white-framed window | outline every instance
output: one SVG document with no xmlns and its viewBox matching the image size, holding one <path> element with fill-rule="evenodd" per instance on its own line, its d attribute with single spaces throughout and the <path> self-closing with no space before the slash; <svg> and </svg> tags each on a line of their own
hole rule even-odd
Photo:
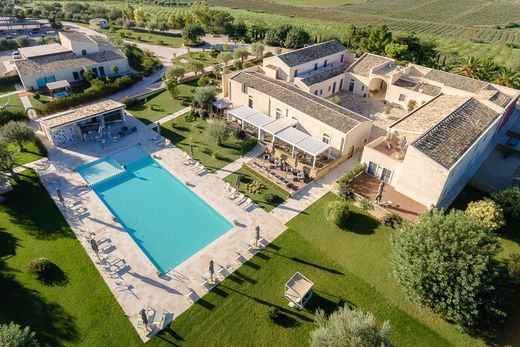
<svg viewBox="0 0 520 347">
<path fill-rule="evenodd" d="M 401 102 L 406 100 L 406 96 L 404 94 L 400 94 L 399 97 L 399 101 L 401 101 Z"/>
<path fill-rule="evenodd" d="M 294 72 L 294 77 L 297 77 L 298 76 L 298 72 L 297 68 Z"/>
<path fill-rule="evenodd" d="M 254 103 L 253 100 L 253 96 L 250 95 L 248 99 L 248 106 L 249 108 L 253 108 Z"/>
<path fill-rule="evenodd" d="M 322 138 L 322 142 L 326 144 L 330 144 L 330 136 L 326 134 L 323 134 Z"/>
<path fill-rule="evenodd" d="M 276 119 L 280 119 L 282 116 L 282 111 L 280 109 L 276 109 Z"/>
</svg>

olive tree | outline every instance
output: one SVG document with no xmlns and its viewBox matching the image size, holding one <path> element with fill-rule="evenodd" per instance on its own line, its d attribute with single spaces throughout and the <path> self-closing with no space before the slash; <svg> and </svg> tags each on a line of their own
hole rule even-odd
<svg viewBox="0 0 520 347">
<path fill-rule="evenodd" d="M 218 58 L 219 61 L 222 62 L 227 66 L 230 60 L 231 61 L 233 58 L 233 53 L 231 52 L 224 51 L 220 53 L 217 58 Z"/>
<path fill-rule="evenodd" d="M 310 337 L 311 343 L 311 347 L 328 347 L 333 346 L 356 347 L 386 347 L 392 345 L 389 338 L 390 332 L 390 324 L 386 320 L 381 326 L 377 324 L 372 314 L 359 309 L 352 310 L 346 305 L 334 312 L 328 317 L 325 316 L 324 311 L 318 308 L 315 321 L 317 329 L 311 332 Z"/>
<path fill-rule="evenodd" d="M 182 79 L 185 75 L 186 71 L 184 67 L 182 65 L 176 64 L 177 65 L 173 65 L 168 68 L 165 74 L 166 75 L 166 79 L 174 79 L 178 84 L 179 79 Z"/>
<path fill-rule="evenodd" d="M 256 42 L 251 45 L 251 51 L 254 55 L 258 57 L 262 56 L 265 49 L 265 46 L 262 44 L 258 42 Z"/>
<path fill-rule="evenodd" d="M 243 62 L 249 55 L 249 53 L 246 48 L 238 48 L 233 52 L 233 56 L 235 59 L 239 59 Z"/>
<path fill-rule="evenodd" d="M 17 145 L 21 153 L 26 151 L 24 144 L 27 142 L 33 142 L 36 140 L 36 136 L 33 131 L 25 122 L 21 121 L 11 121 L 6 124 L 0 128 L 0 134 L 3 138 L 6 143 L 13 143 Z"/>
<path fill-rule="evenodd" d="M 499 269 L 493 259 L 500 250 L 500 244 L 491 230 L 474 217 L 462 211 L 454 210 L 447 214 L 434 210 L 432 212 L 424 214 L 416 224 L 409 223 L 403 224 L 391 238 L 393 275 L 403 288 L 407 296 L 417 304 L 428 308 L 461 326 L 470 326 L 476 324 L 482 314 L 503 315 L 498 308 L 501 296 L 496 286 L 499 278 Z"/>
<path fill-rule="evenodd" d="M 229 127 L 228 126 L 226 122 L 222 120 L 217 119 L 215 120 L 209 124 L 208 129 L 210 135 L 215 138 L 217 146 L 221 146 L 224 141 L 229 137 L 230 133 Z"/>
<path fill-rule="evenodd" d="M 38 347 L 39 345 L 35 337 L 35 333 L 30 331 L 29 327 L 21 328 L 21 326 L 12 322 L 8 324 L 0 324 L 0 346 L 19 347 Z"/>
<path fill-rule="evenodd" d="M 189 60 L 191 61 L 188 61 L 187 65 L 190 71 L 194 72 L 195 75 L 199 75 L 198 74 L 203 72 L 204 70 L 204 65 L 201 61 L 193 59 Z"/>
</svg>

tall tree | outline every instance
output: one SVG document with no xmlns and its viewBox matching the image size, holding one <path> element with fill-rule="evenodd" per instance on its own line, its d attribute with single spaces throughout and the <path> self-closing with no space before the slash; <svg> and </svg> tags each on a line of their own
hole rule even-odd
<svg viewBox="0 0 520 347">
<path fill-rule="evenodd" d="M 36 136 L 32 129 L 24 122 L 20 121 L 11 121 L 6 124 L 0 128 L 0 136 L 8 143 L 12 143 L 17 145 L 21 153 L 26 151 L 24 144 L 28 142 L 33 142 L 36 140 Z"/>
<path fill-rule="evenodd" d="M 233 53 L 233 57 L 236 59 L 240 59 L 243 63 L 244 60 L 248 58 L 249 54 L 248 50 L 246 48 L 242 47 L 239 47 L 241 48 L 237 48 Z"/>
<path fill-rule="evenodd" d="M 220 53 L 219 54 L 217 58 L 217 59 L 225 64 L 226 67 L 231 60 L 233 59 L 233 53 L 231 52 L 227 52 L 225 51 Z"/>
<path fill-rule="evenodd" d="M 285 47 L 291 48 L 294 49 L 301 48 L 305 45 L 311 42 L 311 40 L 310 36 L 307 31 L 302 28 L 293 27 L 287 34 L 286 38 L 284 42 Z"/>
<path fill-rule="evenodd" d="M 411 300 L 420 305 L 425 306 L 460 325 L 469 326 L 476 324 L 484 314 L 502 315 L 499 307 L 501 296 L 496 287 L 499 275 L 494 259 L 500 250 L 500 245 L 493 232 L 476 218 L 461 211 L 453 210 L 447 215 L 435 210 L 430 213 L 424 214 L 416 224 L 404 224 L 391 238 L 393 274 Z"/>
<path fill-rule="evenodd" d="M 256 42 L 251 45 L 251 51 L 254 55 L 258 57 L 262 56 L 265 49 L 265 46 L 259 42 Z"/>
<path fill-rule="evenodd" d="M 12 153 L 10 153 L 7 147 L 8 143 L 4 140 L 0 138 L 0 173 L 5 172 L 9 173 L 16 182 L 20 181 L 18 174 L 14 170 L 16 163 Z"/>
<path fill-rule="evenodd" d="M 248 29 L 246 24 L 242 21 L 238 21 L 238 22 L 232 25 L 229 29 L 228 33 L 229 39 L 235 41 L 239 41 L 246 40 L 247 38 Z"/>
<path fill-rule="evenodd" d="M 288 33 L 292 28 L 292 26 L 287 24 L 283 24 L 277 28 L 273 28 L 269 30 L 265 33 L 264 42 L 265 44 L 273 46 L 279 46 L 283 47 Z"/>
<path fill-rule="evenodd" d="M 184 67 L 182 65 L 176 64 L 177 65 L 173 65 L 168 68 L 165 74 L 166 75 L 166 79 L 174 79 L 178 84 L 179 79 L 183 78 L 186 72 Z"/>
<path fill-rule="evenodd" d="M 193 45 L 199 43 L 201 37 L 205 35 L 205 33 L 204 29 L 200 25 L 190 24 L 191 25 L 186 25 L 182 30 L 182 37 L 185 45 Z"/>
<path fill-rule="evenodd" d="M 198 114 L 203 117 L 207 116 L 211 111 L 213 103 L 216 99 L 216 89 L 212 86 L 207 86 L 203 87 L 199 87 L 195 89 L 194 95 L 192 101 L 192 111 Z"/>
<path fill-rule="evenodd" d="M 381 25 L 370 27 L 367 37 L 362 39 L 360 43 L 360 48 L 365 51 L 377 54 L 384 54 L 386 45 L 392 42 L 392 34 L 388 28 L 385 24 L 381 24 Z"/>
</svg>

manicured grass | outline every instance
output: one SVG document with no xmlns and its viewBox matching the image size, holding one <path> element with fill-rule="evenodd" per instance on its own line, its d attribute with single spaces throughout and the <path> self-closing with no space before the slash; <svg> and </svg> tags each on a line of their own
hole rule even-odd
<svg viewBox="0 0 520 347">
<path fill-rule="evenodd" d="M 192 60 L 190 59 L 201 61 L 204 65 L 204 67 L 211 66 L 215 64 L 219 63 L 218 58 L 215 57 L 215 58 L 211 56 L 209 51 L 204 51 L 206 52 L 192 52 L 188 53 L 178 56 L 171 60 L 175 63 L 176 62 L 180 64 L 187 63 L 183 61 L 186 60 Z"/>
<path fill-rule="evenodd" d="M 13 321 L 24 326 L 29 325 L 36 334 L 41 346 L 137 346 L 141 344 L 136 333 L 106 285 L 33 171 L 25 171 L 21 173 L 22 182 L 14 186 L 14 190 L 6 195 L 6 201 L 0 205 L 0 323 L 7 323 Z M 45 283 L 37 279 L 26 271 L 26 266 L 29 261 L 39 257 L 46 257 L 55 264 L 49 280 Z"/>
<path fill-rule="evenodd" d="M 193 91 L 196 86 L 196 82 L 191 82 L 178 85 L 178 94 L 174 100 L 167 90 L 132 104 L 127 107 L 127 110 L 137 118 L 146 124 L 153 122 L 178 111 L 190 105 L 193 95 Z"/>
<path fill-rule="evenodd" d="M 42 150 L 43 144 L 30 143 L 26 143 L 24 148 L 28 149 L 24 152 L 18 152 L 18 146 L 14 145 L 15 144 L 10 144 L 8 148 L 13 155 L 16 165 L 23 165 L 45 157 L 46 156 Z"/>
<path fill-rule="evenodd" d="M 394 230 L 380 224 L 376 219 L 353 207 L 349 227 L 343 231 L 325 220 L 324 215 L 328 203 L 340 198 L 330 193 L 288 223 L 288 229 L 269 246 L 173 322 L 172 327 L 153 340 L 151 345 L 165 339 L 180 345 L 203 345 L 209 341 L 218 341 L 219 345 L 240 346 L 258 345 L 267 346 L 277 345 L 292 346 L 308 345 L 310 331 L 315 328 L 313 323 L 315 308 L 320 307 L 330 312 L 345 303 L 371 311 L 379 322 L 389 320 L 392 327 L 391 339 L 397 346 L 482 346 L 487 345 L 482 338 L 469 335 L 435 315 L 417 307 L 405 298 L 401 289 L 391 276 L 389 239 Z M 300 271 L 315 283 L 315 296 L 303 312 L 288 308 L 283 296 L 284 285 L 295 271 Z M 276 325 L 268 320 L 269 307 L 279 307 L 283 314 L 280 325 Z M 510 334 L 501 334 L 501 344 L 515 344 L 513 333 L 516 328 L 512 324 Z M 496 327 L 502 328 L 497 322 Z"/>
<path fill-rule="evenodd" d="M 8 110 L 12 112 L 24 112 L 25 114 L 25 110 L 21 101 L 20 97 L 17 95 L 11 95 L 1 98 L 0 99 L 0 105 L 3 106 L 7 104 L 9 105 L 3 109 Z"/>
<path fill-rule="evenodd" d="M 184 115 L 183 115 L 161 125 L 161 135 L 167 138 L 184 151 L 191 154 L 190 143 L 193 147 L 194 158 L 200 162 L 210 171 L 215 171 L 225 166 L 239 158 L 241 156 L 240 145 L 242 141 L 232 136 L 225 141 L 221 146 L 218 146 L 215 139 L 209 135 L 207 129 L 208 121 L 197 118 L 192 122 L 187 122 Z M 218 152 L 218 158 L 214 156 L 214 152 Z M 175 128 L 171 127 L 175 123 Z"/>
<path fill-rule="evenodd" d="M 270 211 L 290 197 L 289 193 L 276 186 L 276 185 L 265 178 L 259 175 L 249 168 L 245 166 L 239 170 L 226 177 L 224 180 L 232 185 L 232 187 L 235 187 L 237 175 L 241 175 L 241 185 L 240 183 L 239 191 L 252 199 L 254 203 L 267 211 Z M 263 187 L 259 192 L 252 192 L 247 189 L 247 184 L 251 183 L 256 181 L 262 183 Z M 271 194 L 275 196 L 275 200 L 269 202 L 265 199 L 267 194 Z"/>
</svg>

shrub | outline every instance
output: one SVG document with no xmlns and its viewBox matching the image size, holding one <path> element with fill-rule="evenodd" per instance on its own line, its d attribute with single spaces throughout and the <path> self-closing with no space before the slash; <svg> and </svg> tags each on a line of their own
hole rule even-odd
<svg viewBox="0 0 520 347">
<path fill-rule="evenodd" d="M 244 141 L 240 143 L 240 150 L 242 154 L 243 155 L 244 155 L 255 147 L 257 143 L 257 139 L 250 137 L 249 137 L 244 140 Z"/>
<path fill-rule="evenodd" d="M 254 66 L 255 64 L 250 61 L 245 61 L 242 65 L 243 68 L 249 68 Z"/>
<path fill-rule="evenodd" d="M 394 229 L 398 228 L 402 224 L 403 220 L 403 218 L 399 215 L 395 213 L 390 213 L 386 215 L 385 215 L 382 220 L 384 224 L 385 225 L 390 227 Z"/>
<path fill-rule="evenodd" d="M 417 106 L 417 102 L 414 100 L 410 100 L 407 105 L 407 111 L 410 112 L 414 110 Z"/>
<path fill-rule="evenodd" d="M 209 155 L 210 155 L 214 152 L 208 147 L 203 147 L 201 150 L 202 153 Z"/>
<path fill-rule="evenodd" d="M 329 101 L 333 102 L 334 104 L 339 105 L 341 104 L 341 99 L 339 95 L 335 95 L 331 97 L 330 97 Z"/>
<path fill-rule="evenodd" d="M 265 200 L 266 202 L 271 203 L 275 202 L 278 198 L 278 196 L 274 194 L 270 193 L 269 193 L 265 195 Z"/>
<path fill-rule="evenodd" d="M 197 82 L 197 85 L 201 87 L 206 86 L 210 83 L 210 80 L 208 76 L 204 75 L 200 77 Z"/>
<path fill-rule="evenodd" d="M 418 305 L 428 307 L 433 311 L 462 326 L 471 326 L 479 322 L 479 318 L 490 315 L 497 316 L 504 315 L 499 308 L 503 297 L 497 287 L 499 283 L 499 273 L 494 260 L 500 250 L 500 244 L 495 235 L 478 220 L 462 211 L 454 210 L 447 214 L 434 210 L 428 213 L 423 214 L 417 223 L 404 223 L 391 237 L 393 275 L 400 284 L 409 298 Z"/>
<path fill-rule="evenodd" d="M 507 189 L 497 192 L 491 194 L 491 197 L 502 209 L 506 218 L 512 218 L 510 219 L 520 220 L 520 187 L 512 187 Z"/>
<path fill-rule="evenodd" d="M 263 189 L 265 188 L 263 184 L 261 182 L 257 181 L 253 181 L 253 182 L 246 184 L 246 189 L 250 192 L 254 194 L 258 193 Z"/>
<path fill-rule="evenodd" d="M 45 278 L 49 273 L 51 269 L 51 263 L 48 259 L 41 257 L 43 258 L 37 258 L 29 262 L 27 266 L 27 270 L 31 273 L 35 275 L 39 278 Z"/>
<path fill-rule="evenodd" d="M 350 186 L 348 181 L 344 180 L 339 180 L 338 183 L 338 196 L 344 200 L 353 200 L 355 195 Z"/>
<path fill-rule="evenodd" d="M 359 202 L 360 206 L 363 210 L 368 212 L 374 210 L 374 207 L 371 201 L 368 199 L 364 197 L 361 197 Z"/>
<path fill-rule="evenodd" d="M 366 164 L 362 163 L 355 165 L 352 169 L 343 175 L 340 179 L 340 180 L 349 182 L 353 179 L 359 174 L 365 170 L 366 166 Z"/>
<path fill-rule="evenodd" d="M 35 134 L 32 129 L 28 126 L 26 122 L 20 121 L 11 121 L 6 124 L 2 126 L 0 130 L 3 138 L 7 143 L 12 143 L 17 145 L 21 153 L 26 151 L 24 144 L 28 142 L 36 142 L 37 138 Z"/>
<path fill-rule="evenodd" d="M 192 122 L 196 120 L 196 116 L 192 113 L 191 112 L 187 113 L 184 117 L 186 122 Z"/>
<path fill-rule="evenodd" d="M 326 214 L 326 219 L 330 222 L 342 228 L 346 226 L 350 215 L 350 211 L 348 206 L 345 202 L 341 201 L 335 201 L 328 204 Z"/>
<path fill-rule="evenodd" d="M 515 282 L 520 283 L 520 253 L 511 253 L 509 258 L 507 262 L 507 267 L 509 275 Z"/>
<path fill-rule="evenodd" d="M 212 157 L 215 159 L 219 160 L 223 160 L 224 158 L 220 152 L 216 151 L 215 150 L 212 154 Z"/>
<path fill-rule="evenodd" d="M 40 93 L 37 92 L 33 94 L 33 98 L 36 100 L 40 100 L 41 97 Z"/>
<path fill-rule="evenodd" d="M 466 208 L 466 212 L 480 221 L 491 230 L 495 231 L 502 227 L 505 223 L 503 211 L 497 203 L 489 199 L 471 202 L 470 202 Z"/>
<path fill-rule="evenodd" d="M 311 342 L 311 347 L 347 346 L 366 347 L 388 347 L 393 345 L 389 339 L 390 331 L 390 325 L 387 320 L 379 327 L 372 314 L 357 308 L 352 310 L 346 305 L 340 308 L 327 317 L 322 309 L 317 309 L 315 322 L 318 328 L 310 333 Z"/>
<path fill-rule="evenodd" d="M 266 58 L 274 56 L 275 55 L 271 52 L 267 52 L 264 54 L 264 58 Z"/>
<path fill-rule="evenodd" d="M 21 328 L 21 326 L 12 322 L 8 324 L 0 324 L 0 346 L 13 347 L 38 347 L 39 345 L 37 339 L 36 341 L 35 333 L 30 331 L 29 327 Z"/>
</svg>

